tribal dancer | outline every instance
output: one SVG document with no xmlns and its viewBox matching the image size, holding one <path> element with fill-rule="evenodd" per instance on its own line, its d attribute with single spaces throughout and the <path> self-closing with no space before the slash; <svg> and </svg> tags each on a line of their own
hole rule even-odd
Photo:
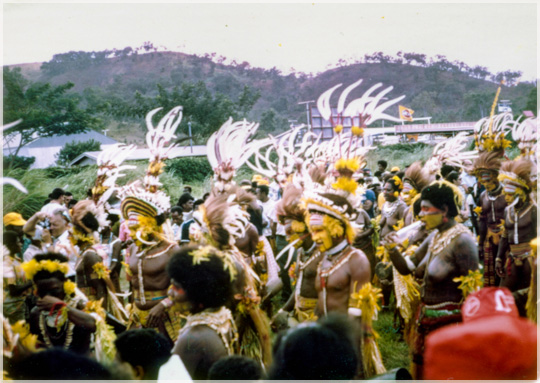
<svg viewBox="0 0 540 383">
<path fill-rule="evenodd" d="M 530 242 L 537 236 L 537 206 L 531 199 L 532 183 L 530 179 L 532 164 L 528 159 L 524 158 L 503 163 L 499 175 L 499 179 L 502 185 L 504 196 L 508 205 L 505 210 L 504 221 L 504 230 L 499 244 L 495 267 L 498 275 L 501 279 L 501 287 L 506 287 L 512 292 L 526 288 L 530 285 L 531 265 L 531 247 Z"/>
<path fill-rule="evenodd" d="M 388 236 L 386 246 L 393 264 L 399 273 L 406 275 L 413 273 L 418 277 L 423 279 L 421 295 L 421 304 L 416 317 L 417 327 L 412 351 L 415 374 L 415 379 L 422 379 L 424 337 L 430 332 L 442 326 L 460 321 L 461 317 L 460 311 L 463 295 L 454 278 L 468 275 L 469 271 L 478 270 L 478 256 L 476 244 L 471 232 L 464 226 L 455 221 L 455 217 L 458 215 L 462 197 L 457 187 L 445 181 L 437 181 L 424 188 L 421 194 L 421 207 L 420 218 L 425 224 L 427 230 L 435 229 L 419 247 L 412 256 L 403 257 L 398 249 L 397 234 L 393 233 Z"/>
<path fill-rule="evenodd" d="M 92 334 L 96 331 L 96 319 L 91 315 L 83 311 L 85 304 L 84 298 L 76 294 L 76 285 L 65 277 L 68 271 L 67 258 L 59 254 L 50 253 L 36 255 L 34 259 L 22 265 L 28 279 L 33 281 L 38 298 L 36 307 L 31 311 L 29 320 L 30 332 L 38 336 L 38 348 L 61 347 L 80 354 L 89 354 Z"/>
<path fill-rule="evenodd" d="M 175 145 L 166 146 L 174 136 L 174 133 L 182 118 L 182 106 L 174 108 L 163 117 L 155 129 L 152 123 L 152 118 L 161 108 L 151 111 L 146 118 L 148 129 L 146 140 L 152 154 L 143 186 L 137 181 L 124 187 L 120 191 L 122 215 L 127 222 L 134 243 L 129 250 L 131 255 L 126 272 L 131 275 L 132 290 L 134 298 L 128 328 L 154 328 L 173 341 L 177 338 L 180 327 L 180 307 L 174 304 L 168 296 L 170 281 L 166 268 L 170 258 L 178 247 L 164 213 L 171 207 L 169 197 L 160 189 L 159 179 L 168 151 Z"/>
<path fill-rule="evenodd" d="M 209 246 L 184 246 L 172 256 L 167 269 L 173 285 L 171 289 L 174 300 L 180 303 L 190 303 L 190 308 L 186 323 L 181 330 L 178 339 L 172 352 L 180 356 L 191 377 L 196 380 L 203 380 L 208 378 L 208 372 L 213 364 L 218 360 L 226 356 L 239 353 L 238 342 L 238 334 L 231 311 L 226 307 L 232 297 L 232 285 L 236 275 L 236 266 L 228 255 L 221 254 L 216 248 Z"/>
<path fill-rule="evenodd" d="M 498 251 L 498 247 L 502 232 L 502 221 L 504 217 L 504 211 L 507 205 L 498 176 L 504 151 L 509 142 L 504 138 L 508 129 L 508 125 L 505 114 L 496 115 L 493 119 L 486 118 L 479 121 L 475 126 L 475 134 L 476 144 L 480 152 L 479 157 L 474 161 L 473 170 L 478 180 L 486 189 L 480 196 L 479 239 L 479 254 L 484 266 L 484 287 L 498 286 L 500 281 L 495 271 L 495 261 Z"/>
<path fill-rule="evenodd" d="M 328 182 L 326 186 L 310 185 L 305 187 L 304 200 L 307 212 L 306 223 L 318 250 L 323 255 L 318 267 L 315 286 L 319 294 L 315 313 L 319 316 L 324 316 L 333 311 L 345 313 L 361 321 L 365 329 L 362 341 L 362 378 L 386 372 L 375 339 L 375 334 L 371 327 L 372 316 L 365 314 L 376 313 L 378 290 L 371 287 L 370 262 L 362 251 L 351 246 L 355 236 L 351 222 L 357 218 L 356 210 L 361 206 L 361 199 L 356 194 L 358 185 L 352 176 L 365 165 L 364 155 L 370 148 L 363 146 L 363 131 L 366 126 L 379 119 L 396 120 L 383 113 L 386 108 L 405 97 L 399 97 L 378 105 L 382 97 L 393 89 L 389 87 L 372 97 L 369 97 L 372 92 L 383 84 L 378 84 L 369 89 L 360 99 L 354 100 L 345 107 L 346 96 L 363 81 L 359 80 L 345 89 L 339 98 L 336 122 L 330 107 L 330 98 L 334 90 L 341 85 L 336 86 L 323 93 L 318 99 L 317 106 L 322 118 L 331 121 L 336 137 L 328 143 L 321 144 L 319 149 L 333 166 L 328 173 L 336 179 L 334 183 Z M 343 120 L 349 117 L 353 124 L 350 133 L 343 134 Z"/>
<path fill-rule="evenodd" d="M 400 194 L 403 189 L 403 184 L 400 178 L 396 175 L 387 180 L 384 185 L 384 194 L 385 202 L 381 209 L 380 232 L 380 237 L 384 242 L 384 238 L 391 232 L 395 231 L 395 227 L 399 221 L 404 219 L 407 211 L 407 206 L 405 202 L 399 198 Z"/>
<path fill-rule="evenodd" d="M 430 183 L 430 176 L 423 168 L 421 162 L 415 162 L 409 166 L 405 173 L 403 180 L 403 187 L 401 193 L 402 199 L 409 208 L 406 210 L 404 220 L 404 226 L 408 226 L 414 221 L 413 206 L 414 202 L 418 199 L 420 194 L 424 187 Z"/>
<path fill-rule="evenodd" d="M 317 246 L 313 241 L 306 225 L 304 222 L 305 211 L 301 203 L 302 190 L 289 183 L 283 193 L 283 197 L 278 203 L 276 207 L 278 219 L 285 226 L 287 239 L 296 249 L 297 253 L 297 259 L 295 268 L 296 280 L 296 284 L 294 290 L 289 299 L 273 318 L 273 322 L 280 328 L 287 327 L 286 319 L 288 316 L 290 320 L 297 323 L 316 320 L 315 309 L 318 299 L 318 293 L 315 287 L 315 283 L 318 265 L 323 253 L 315 251 Z"/>
<path fill-rule="evenodd" d="M 251 267 L 246 262 L 245 255 L 238 250 L 234 244 L 236 239 L 244 236 L 247 227 L 249 216 L 237 203 L 230 201 L 226 194 L 214 195 L 210 196 L 194 215 L 194 222 L 190 228 L 190 234 L 193 242 L 214 247 L 231 259 L 235 266 L 237 273 L 233 282 L 234 302 L 232 306 L 233 315 L 238 328 L 240 349 L 242 354 L 260 361 L 267 367 L 271 364 L 271 348 L 269 328 L 269 319 L 260 307 L 261 299 L 257 292 L 257 286 L 260 282 L 258 277 Z"/>
<path fill-rule="evenodd" d="M 240 204 L 244 201 L 243 194 L 233 180 L 236 171 L 257 149 L 260 142 L 247 142 L 258 126 L 245 121 L 233 123 L 230 118 L 218 131 L 211 136 L 207 144 L 209 161 L 214 171 L 214 182 L 212 191 L 210 196 L 194 215 L 195 222 L 190 228 L 190 237 L 193 242 L 213 246 L 234 260 L 238 273 L 234 283 L 234 293 L 233 314 L 238 328 L 241 353 L 261 362 L 267 368 L 271 363 L 271 348 L 269 319 L 260 306 L 261 298 L 258 292 L 261 288 L 261 280 L 245 259 L 251 257 L 242 253 L 236 246 L 236 241 L 245 237 L 249 226 L 249 215 Z M 270 254 L 266 254 L 267 261 Z"/>
</svg>

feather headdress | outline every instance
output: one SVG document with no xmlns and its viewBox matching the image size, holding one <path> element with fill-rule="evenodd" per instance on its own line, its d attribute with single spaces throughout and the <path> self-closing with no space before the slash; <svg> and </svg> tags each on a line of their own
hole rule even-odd
<svg viewBox="0 0 540 383">
<path fill-rule="evenodd" d="M 499 151 L 486 151 L 480 153 L 478 157 L 475 161 L 473 167 L 473 173 L 477 175 L 479 172 L 487 170 L 493 173 L 498 173 L 502 163 L 502 159 Z"/>
<path fill-rule="evenodd" d="M 161 119 L 156 127 L 153 126 L 152 117 L 163 108 L 154 109 L 146 115 L 146 122 L 148 130 L 146 136 L 146 140 L 150 153 L 149 163 L 146 174 L 142 183 L 138 180 L 120 189 L 120 195 L 122 199 L 122 213 L 127 220 L 129 211 L 134 211 L 144 216 L 155 218 L 167 211 L 170 207 L 170 198 L 159 188 L 163 185 L 159 182 L 159 177 L 162 172 L 165 165 L 164 160 L 168 158 L 169 151 L 176 145 L 168 145 L 175 137 L 174 133 L 181 121 L 182 117 L 182 106 L 177 106 L 172 109 Z"/>
<path fill-rule="evenodd" d="M 407 184 L 418 193 L 421 192 L 424 187 L 430 184 L 433 180 L 422 165 L 421 162 L 417 161 L 410 165 L 407 169 L 403 178 L 404 190 L 405 190 Z"/>
<path fill-rule="evenodd" d="M 239 204 L 233 202 L 236 197 L 236 194 L 225 195 L 224 193 L 217 195 L 210 195 L 203 205 L 200 206 L 198 211 L 194 212 L 193 216 L 196 225 L 195 228 L 201 231 L 202 237 L 196 235 L 197 239 L 201 240 L 221 249 L 234 245 L 236 239 L 244 237 L 246 233 L 249 222 L 249 214 L 241 208 Z"/>
<path fill-rule="evenodd" d="M 536 117 L 534 118 L 527 118 L 520 121 L 520 119 L 514 121 L 511 126 L 512 134 L 513 139 L 516 141 L 522 157 L 526 157 L 536 162 L 537 131 L 537 126 L 538 122 Z"/>
<path fill-rule="evenodd" d="M 508 132 L 509 133 L 512 122 L 512 115 L 509 113 L 502 113 L 489 117 L 483 118 L 476 123 L 474 127 L 475 141 L 476 147 L 479 152 L 488 151 L 496 151 L 503 155 L 505 149 L 510 146 L 510 141 L 504 138 Z"/>
<path fill-rule="evenodd" d="M 452 138 L 438 143 L 434 148 L 430 158 L 425 165 L 425 171 L 432 177 L 437 174 L 443 165 L 448 165 L 463 168 L 465 167 L 464 162 L 467 160 L 475 160 L 478 156 L 478 150 L 466 150 L 469 145 L 470 137 L 468 137 L 466 132 L 461 132 Z"/>
<path fill-rule="evenodd" d="M 249 123 L 245 120 L 234 123 L 231 117 L 221 127 L 219 130 L 213 133 L 207 142 L 207 152 L 208 160 L 214 171 L 214 186 L 215 192 L 220 193 L 224 192 L 234 184 L 233 178 L 237 169 L 244 164 L 247 160 L 258 149 L 255 144 L 248 145 L 249 140 L 255 133 L 258 127 L 257 123 Z"/>
<path fill-rule="evenodd" d="M 528 192 L 532 191 L 531 171 L 534 164 L 527 158 L 519 158 L 512 161 L 505 161 L 501 167 L 498 178 L 501 183 L 505 186 L 511 186 L 514 188 L 520 188 Z"/>
<path fill-rule="evenodd" d="M 255 143 L 254 158 L 253 162 L 248 160 L 246 163 L 251 169 L 269 178 L 273 179 L 283 188 L 290 179 L 300 188 L 308 175 L 307 168 L 310 156 L 314 152 L 310 148 L 316 147 L 319 140 L 316 135 L 310 132 L 305 133 L 301 138 L 300 134 L 306 126 L 302 125 L 278 137 L 269 136 L 268 140 Z M 272 161 L 273 153 L 278 156 L 276 162 Z"/>
<path fill-rule="evenodd" d="M 347 98 L 351 91 L 361 84 L 362 80 L 358 80 L 343 91 L 338 99 L 337 110 L 337 115 L 334 119 L 330 102 L 331 94 L 343 84 L 336 85 L 323 93 L 317 101 L 317 108 L 324 119 L 329 120 L 334 128 L 336 135 L 332 140 L 320 144 L 317 148 L 313 149 L 315 164 L 333 163 L 323 187 L 316 183 L 307 186 L 304 201 L 308 210 L 316 210 L 335 217 L 343 222 L 347 222 L 356 218 L 356 209 L 360 207 L 361 201 L 357 192 L 358 185 L 352 176 L 366 165 L 364 157 L 370 148 L 363 145 L 363 129 L 372 123 L 380 119 L 399 121 L 399 119 L 384 113 L 387 108 L 403 99 L 405 95 L 387 101 L 379 105 L 384 96 L 392 90 L 391 86 L 376 94 L 371 94 L 383 84 L 378 83 L 367 90 L 361 97 L 346 104 Z M 350 119 L 353 125 L 350 132 L 343 133 L 343 123 L 346 119 Z"/>
</svg>

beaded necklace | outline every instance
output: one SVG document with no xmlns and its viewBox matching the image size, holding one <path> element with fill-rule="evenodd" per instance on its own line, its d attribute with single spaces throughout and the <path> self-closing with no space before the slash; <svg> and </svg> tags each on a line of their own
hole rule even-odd
<svg viewBox="0 0 540 383">
<path fill-rule="evenodd" d="M 323 258 L 319 264 L 317 270 L 317 275 L 319 276 L 322 289 L 323 289 L 323 306 L 325 317 L 327 314 L 327 291 L 326 289 L 329 276 L 333 274 L 345 264 L 350 258 L 352 254 L 352 251 L 344 251 L 349 245 L 347 241 L 343 240 L 342 242 L 333 248 L 324 253 Z M 334 260 L 332 265 L 326 270 L 322 270 L 322 266 L 324 259 L 330 259 L 333 255 L 338 253 L 341 252 L 339 256 Z"/>
<path fill-rule="evenodd" d="M 389 218 L 393 216 L 399 206 L 400 201 L 401 200 L 397 199 L 393 202 L 390 202 L 386 201 L 383 206 L 382 213 L 384 217 Z"/>
<path fill-rule="evenodd" d="M 73 338 L 73 333 L 75 324 L 67 319 L 67 326 L 64 325 L 61 331 L 60 330 L 56 336 L 50 336 L 47 327 L 49 327 L 46 323 L 46 318 L 49 314 L 42 312 L 39 318 L 39 323 L 40 331 L 45 342 L 48 348 L 60 346 L 52 343 L 51 339 L 56 340 L 60 339 L 65 332 L 66 334 L 64 343 L 61 347 L 65 349 L 68 349 L 72 342 Z"/>
<path fill-rule="evenodd" d="M 491 209 L 493 221 L 496 222 L 496 218 L 495 213 L 494 204 L 496 200 L 500 195 L 500 191 L 502 190 L 502 186 L 500 183 L 499 185 L 493 192 L 489 192 L 488 190 L 487 197 L 491 204 Z"/>
</svg>

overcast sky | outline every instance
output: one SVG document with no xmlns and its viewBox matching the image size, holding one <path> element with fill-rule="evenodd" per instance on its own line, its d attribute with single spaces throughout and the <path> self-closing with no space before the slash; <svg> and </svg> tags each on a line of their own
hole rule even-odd
<svg viewBox="0 0 540 383">
<path fill-rule="evenodd" d="M 3 64 L 12 64 L 47 61 L 55 54 L 76 50 L 88 51 L 141 46 L 143 42 L 150 41 L 156 46 L 162 45 L 173 51 L 202 54 L 214 52 L 238 61 L 248 61 L 251 65 L 266 68 L 276 67 L 286 72 L 292 67 L 298 71 L 314 73 L 324 71 L 329 64 L 334 64 L 341 58 L 359 58 L 379 50 L 394 57 L 398 51 L 422 53 L 431 58 L 438 54 L 445 55 L 449 61 L 460 60 L 471 66 L 482 65 L 493 73 L 508 70 L 523 71 L 522 80 L 529 81 L 537 78 L 537 25 L 538 13 L 536 0 L 523 4 L 501 3 L 355 3 L 333 4 L 329 3 L 271 4 L 211 4 L 175 3 L 161 4 L 121 3 L 96 4 L 86 3 L 27 3 L 3 0 Z"/>
</svg>

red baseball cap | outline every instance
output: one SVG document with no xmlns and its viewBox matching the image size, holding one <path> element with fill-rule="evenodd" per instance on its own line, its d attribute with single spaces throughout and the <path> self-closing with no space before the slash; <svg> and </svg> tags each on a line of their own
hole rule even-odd
<svg viewBox="0 0 540 383">
<path fill-rule="evenodd" d="M 486 287 L 468 296 L 462 308 L 463 323 L 444 327 L 435 331 L 426 337 L 424 360 L 424 378 L 431 380 L 480 380 L 484 379 L 501 380 L 537 380 L 537 326 L 532 322 L 524 318 L 520 318 L 513 296 L 507 288 Z"/>
</svg>

